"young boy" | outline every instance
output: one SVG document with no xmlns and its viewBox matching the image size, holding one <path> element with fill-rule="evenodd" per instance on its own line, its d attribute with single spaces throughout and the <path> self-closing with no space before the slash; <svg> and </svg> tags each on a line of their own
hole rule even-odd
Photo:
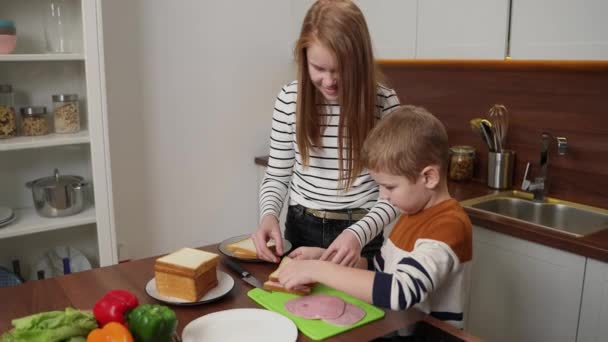
<svg viewBox="0 0 608 342">
<path fill-rule="evenodd" d="M 444 125 L 424 108 L 409 106 L 403 106 L 383 119 L 371 132 L 364 144 L 362 156 L 364 164 L 380 187 L 380 198 L 387 200 L 403 213 L 378 254 L 369 259 L 360 258 L 355 269 L 317 260 L 324 250 L 319 248 L 301 247 L 289 254 L 295 260 L 279 273 L 279 280 L 287 288 L 309 283 L 320 282 L 378 306 L 398 310 L 404 310 L 415 305 L 421 310 L 461 328 L 463 324 L 463 312 L 466 289 L 464 280 L 465 266 L 470 264 L 472 256 L 472 227 L 469 218 L 457 201 L 449 196 L 447 186 L 448 138 Z"/>
</svg>

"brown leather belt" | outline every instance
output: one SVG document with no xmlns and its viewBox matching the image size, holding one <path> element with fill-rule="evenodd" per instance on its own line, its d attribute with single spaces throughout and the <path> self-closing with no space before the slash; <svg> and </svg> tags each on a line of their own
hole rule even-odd
<svg viewBox="0 0 608 342">
<path fill-rule="evenodd" d="M 315 209 L 305 208 L 305 212 L 309 214 L 318 218 L 334 220 L 346 220 L 357 221 L 361 219 L 368 214 L 368 210 L 364 209 L 348 209 L 332 211 L 333 210 L 319 210 Z"/>
</svg>

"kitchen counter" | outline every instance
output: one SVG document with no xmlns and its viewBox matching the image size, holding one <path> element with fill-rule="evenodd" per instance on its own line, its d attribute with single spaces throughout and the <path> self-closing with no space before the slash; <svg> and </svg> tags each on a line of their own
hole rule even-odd
<svg viewBox="0 0 608 342">
<path fill-rule="evenodd" d="M 0 313 L 0 334 L 11 328 L 11 320 L 17 318 L 44 311 L 61 310 L 69 306 L 83 310 L 90 310 L 98 299 L 112 289 L 123 289 L 131 292 L 139 298 L 140 304 L 158 302 L 146 294 L 145 285 L 154 275 L 153 266 L 156 256 L 115 265 L 48 279 L 27 282 L 22 285 L 0 288 L 0 302 L 2 306 Z M 454 327 L 414 309 L 403 311 L 393 311 L 387 310 L 384 318 L 327 339 L 326 341 L 367 341 L 421 321 L 426 322 L 451 336 L 457 337 L 465 341 L 482 341 Z M 226 269 L 221 262 L 217 268 L 230 274 L 235 280 L 235 286 L 225 297 L 217 301 L 194 306 L 171 306 L 178 316 L 178 332 L 180 336 L 185 326 L 192 320 L 209 313 L 236 308 L 261 308 L 245 294 L 252 288 L 234 273 Z M 258 279 L 267 279 L 268 275 L 277 268 L 275 264 L 267 263 L 240 263 L 243 267 Z M 219 254 L 216 244 L 200 248 Z M 311 341 L 299 332 L 298 341 Z"/>
<path fill-rule="evenodd" d="M 465 208 L 473 224 L 505 234 L 544 245 L 602 261 L 608 262 L 608 229 L 583 237 L 577 237 L 557 231 L 543 228 L 527 223 L 497 215 L 467 208 Z M 486 195 L 501 192 L 487 187 L 484 180 L 473 180 L 469 182 L 454 182 L 450 181 L 448 185 L 450 194 L 459 201 L 462 201 Z M 254 160 L 256 165 L 266 166 L 268 161 L 268 157 L 256 157 Z M 563 200 L 570 200 L 567 198 L 560 198 Z"/>
</svg>

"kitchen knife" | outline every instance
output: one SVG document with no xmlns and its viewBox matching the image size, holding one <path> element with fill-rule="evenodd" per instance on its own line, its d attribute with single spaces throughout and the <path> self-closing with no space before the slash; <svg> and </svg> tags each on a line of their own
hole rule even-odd
<svg viewBox="0 0 608 342">
<path fill-rule="evenodd" d="M 224 258 L 223 263 L 229 268 L 240 275 L 242 280 L 255 287 L 264 290 L 262 285 L 259 280 L 252 276 L 249 272 L 242 268 L 240 264 L 236 262 L 229 258 Z"/>
</svg>

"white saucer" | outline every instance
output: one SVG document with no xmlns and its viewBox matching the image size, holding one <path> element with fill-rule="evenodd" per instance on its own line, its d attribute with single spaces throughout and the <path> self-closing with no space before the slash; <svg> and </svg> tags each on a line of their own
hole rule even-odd
<svg viewBox="0 0 608 342">
<path fill-rule="evenodd" d="M 251 308 L 241 308 L 220 311 L 208 314 L 200 317 L 187 324 L 183 331 L 182 336 L 183 342 L 196 342 L 200 341 L 211 342 L 234 342 L 238 341 L 259 342 L 293 342 L 297 340 L 298 332 L 296 325 L 288 318 L 277 313 L 268 310 Z"/>
<path fill-rule="evenodd" d="M 6 221 L 7 221 L 11 220 L 14 216 L 14 212 L 13 209 L 6 207 L 0 206 L 0 224 L 2 224 Z"/>
<path fill-rule="evenodd" d="M 6 220 L 0 222 L 0 228 L 1 228 L 8 225 L 12 223 L 17 219 L 17 215 L 13 214 L 11 217 Z"/>
<path fill-rule="evenodd" d="M 210 290 L 201 298 L 197 301 L 193 302 L 185 300 L 180 298 L 165 296 L 159 293 L 156 287 L 155 278 L 152 278 L 146 285 L 145 289 L 148 295 L 158 300 L 169 304 L 186 306 L 203 304 L 218 300 L 230 292 L 234 286 L 234 281 L 232 277 L 223 271 L 217 270 L 218 285 Z"/>
</svg>

